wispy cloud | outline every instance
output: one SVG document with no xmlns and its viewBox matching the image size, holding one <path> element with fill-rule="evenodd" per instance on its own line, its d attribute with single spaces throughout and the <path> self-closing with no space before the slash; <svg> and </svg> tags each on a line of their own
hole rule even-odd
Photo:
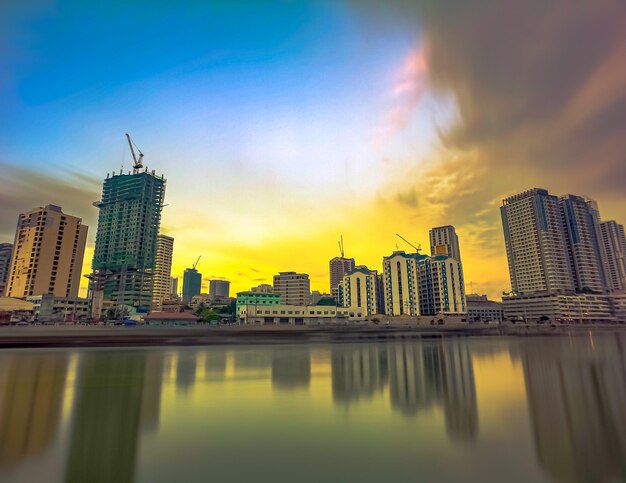
<svg viewBox="0 0 626 483">
<path fill-rule="evenodd" d="M 373 143 L 373 148 L 378 148 L 397 133 L 405 129 L 408 125 L 412 115 L 427 89 L 427 74 L 428 70 L 424 45 L 420 45 L 410 52 L 392 76 L 392 82 L 389 90 L 386 94 L 386 110 L 381 124 L 377 127 Z"/>
</svg>

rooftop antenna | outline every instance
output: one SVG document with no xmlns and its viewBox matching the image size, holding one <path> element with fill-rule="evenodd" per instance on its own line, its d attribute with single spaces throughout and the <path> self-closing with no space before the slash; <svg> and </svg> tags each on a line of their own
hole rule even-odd
<svg viewBox="0 0 626 483">
<path fill-rule="evenodd" d="M 399 234 L 397 233 L 396 232 L 396 236 L 403 240 L 405 242 L 416 250 L 417 253 L 419 253 L 421 249 L 421 244 L 418 244 L 417 246 L 410 242 L 405 238 Z"/>
<path fill-rule="evenodd" d="M 125 133 L 134 162 L 133 170 L 133 174 L 138 174 L 140 169 L 143 168 L 142 160 L 144 155 L 132 140 L 128 133 Z M 137 149 L 139 156 L 137 157 L 133 148 L 133 147 Z"/>
</svg>

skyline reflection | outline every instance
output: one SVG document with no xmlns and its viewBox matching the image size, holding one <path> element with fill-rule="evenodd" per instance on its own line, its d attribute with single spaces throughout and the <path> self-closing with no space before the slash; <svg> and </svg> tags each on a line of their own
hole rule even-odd
<svg viewBox="0 0 626 483">
<path fill-rule="evenodd" d="M 273 437 L 257 424 L 279 429 L 280 438 L 304 438 L 308 435 L 289 428 L 304 424 L 315 414 L 313 426 L 337 432 L 336 438 L 349 438 L 353 427 L 345 425 L 355 416 L 361 429 L 389 427 L 406 434 L 412 441 L 443 445 L 450 454 L 472 451 L 478 463 L 511 465 L 474 452 L 497 435 L 523 452 L 527 448 L 530 460 L 545 482 L 607 482 L 626 478 L 626 336 L 609 334 L 600 336 L 505 339 L 493 342 L 463 338 L 308 345 L 149 349 L 7 352 L 0 353 L 0 480 L 5 481 L 27 481 L 26 472 L 41 465 L 53 469 L 41 475 L 47 481 L 152 481 L 151 465 L 192 465 L 191 457 L 211 449 L 214 458 L 222 444 L 236 438 L 250 438 Z M 495 374 L 503 356 L 520 376 L 517 400 L 525 411 L 507 427 L 494 429 L 491 413 L 508 409 L 495 407 L 504 389 L 483 374 Z M 49 454 L 62 455 L 58 465 L 49 462 Z M 358 438 L 351 443 L 357 446 L 365 443 Z"/>
</svg>

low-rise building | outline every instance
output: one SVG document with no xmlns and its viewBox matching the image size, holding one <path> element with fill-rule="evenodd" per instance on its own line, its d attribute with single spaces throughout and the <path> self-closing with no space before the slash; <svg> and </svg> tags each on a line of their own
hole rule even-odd
<svg viewBox="0 0 626 483">
<path fill-rule="evenodd" d="M 494 322 L 501 323 L 503 320 L 503 310 L 502 303 L 500 302 L 489 300 L 486 295 L 472 294 L 468 294 L 466 297 L 467 309 L 467 319 L 470 323 L 479 322 Z"/>
<path fill-rule="evenodd" d="M 190 311 L 178 312 L 170 312 L 162 311 L 160 312 L 153 312 L 144 318 L 144 323 L 147 325 L 165 325 L 170 326 L 174 325 L 178 326 L 181 325 L 196 325 L 198 322 L 198 317 Z"/>
<path fill-rule="evenodd" d="M 354 312 L 347 308 L 331 306 L 315 306 L 305 305 L 301 306 L 280 304 L 278 305 L 243 305 L 238 308 L 239 322 L 246 325 L 314 325 L 329 324 L 348 321 L 352 312 L 352 321 L 362 317 L 364 312 Z"/>
<path fill-rule="evenodd" d="M 33 303 L 21 299 L 9 297 L 0 296 L 0 324 L 5 325 L 24 321 L 24 322 L 32 320 L 33 312 Z"/>
<path fill-rule="evenodd" d="M 518 295 L 503 295 L 503 307 L 504 317 L 511 321 L 524 321 L 528 323 L 552 323 L 556 322 L 579 323 L 597 323 L 616 322 L 610 297 L 602 294 L 548 294 Z"/>
<path fill-rule="evenodd" d="M 623 323 L 626 323 L 626 292 L 614 292 L 609 295 L 609 299 L 611 304 L 611 308 L 616 321 Z"/>
<path fill-rule="evenodd" d="M 281 298 L 278 294 L 259 292 L 246 291 L 237 293 L 236 302 L 236 307 L 235 312 L 238 319 L 241 320 L 241 309 L 246 306 L 259 306 L 264 307 L 270 305 L 277 305 L 281 303 Z"/>
<path fill-rule="evenodd" d="M 51 294 L 46 294 L 35 296 L 29 296 L 24 299 L 33 304 L 33 321 L 46 322 L 66 322 L 87 320 L 90 315 L 89 299 L 76 297 L 72 298 L 58 297 Z"/>
</svg>

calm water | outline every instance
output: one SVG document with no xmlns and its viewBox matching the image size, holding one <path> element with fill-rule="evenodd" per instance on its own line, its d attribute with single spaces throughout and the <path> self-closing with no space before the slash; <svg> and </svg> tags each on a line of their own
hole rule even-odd
<svg viewBox="0 0 626 483">
<path fill-rule="evenodd" d="M 549 338 L 457 338 L 441 340 L 275 346 L 239 346 L 153 349 L 0 351 L 0 482 L 190 482 L 261 481 L 318 482 L 494 481 L 521 482 L 538 481 L 589 482 L 626 481 L 626 334 L 584 335 Z"/>
</svg>

